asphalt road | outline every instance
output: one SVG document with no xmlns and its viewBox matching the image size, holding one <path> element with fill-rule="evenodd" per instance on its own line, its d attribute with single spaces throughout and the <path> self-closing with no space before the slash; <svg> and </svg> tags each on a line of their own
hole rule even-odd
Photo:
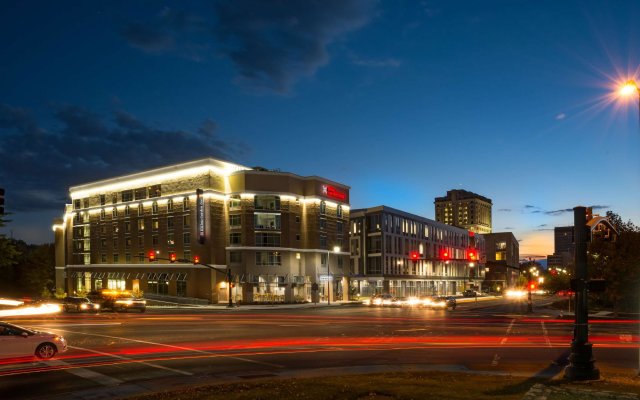
<svg viewBox="0 0 640 400">
<path fill-rule="evenodd" d="M 392 370 L 417 370 L 432 369 L 547 376 L 559 374 L 566 363 L 573 327 L 572 320 L 557 319 L 558 312 L 544 309 L 544 299 L 536 299 L 533 314 L 527 314 L 525 304 L 500 299 L 461 303 L 455 311 L 400 308 L 374 308 L 363 306 L 314 307 L 291 309 L 153 309 L 143 313 L 60 314 L 51 316 L 10 317 L 5 320 L 18 324 L 62 334 L 69 342 L 69 351 L 50 361 L 0 362 L 0 399 L 96 399 L 137 394 L 198 384 L 244 380 L 265 377 L 308 376 Z M 638 321 L 591 320 L 590 335 L 597 366 L 631 371 L 638 368 Z"/>
</svg>

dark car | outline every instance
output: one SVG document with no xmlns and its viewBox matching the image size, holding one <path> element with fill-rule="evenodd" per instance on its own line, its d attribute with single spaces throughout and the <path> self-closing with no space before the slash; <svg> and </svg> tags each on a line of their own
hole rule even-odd
<svg viewBox="0 0 640 400">
<path fill-rule="evenodd" d="M 98 312 L 100 309 L 100 305 L 96 303 L 91 302 L 91 300 L 87 298 L 81 297 L 66 297 L 62 302 L 61 306 L 64 312 Z"/>
<path fill-rule="evenodd" d="M 469 289 L 468 289 L 463 292 L 463 297 L 475 297 L 477 296 L 477 292 L 473 290 Z"/>
<path fill-rule="evenodd" d="M 113 311 L 120 311 L 137 310 L 142 313 L 146 311 L 146 300 L 138 298 L 131 297 L 127 298 L 125 297 L 121 297 L 113 300 L 111 307 Z"/>
</svg>

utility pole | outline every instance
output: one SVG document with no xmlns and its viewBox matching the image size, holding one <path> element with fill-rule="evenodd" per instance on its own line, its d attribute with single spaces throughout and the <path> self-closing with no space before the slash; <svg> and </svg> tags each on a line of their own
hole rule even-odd
<svg viewBox="0 0 640 400">
<path fill-rule="evenodd" d="M 594 366 L 595 361 L 592 351 L 592 344 L 588 342 L 588 296 L 587 245 L 586 207 L 579 206 L 574 208 L 574 228 L 575 262 L 576 301 L 575 312 L 574 337 L 571 343 L 571 353 L 569 357 L 570 364 L 566 367 L 564 373 L 566 379 L 573 380 L 597 380 L 600 376 L 600 371 Z"/>
</svg>

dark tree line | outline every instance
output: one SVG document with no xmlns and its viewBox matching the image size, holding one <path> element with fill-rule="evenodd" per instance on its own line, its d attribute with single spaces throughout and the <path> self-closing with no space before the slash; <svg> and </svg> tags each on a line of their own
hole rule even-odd
<svg viewBox="0 0 640 400">
<path fill-rule="evenodd" d="M 20 240 L 16 240 L 0 235 L 0 297 L 20 297 L 25 296 L 40 297 L 44 295 L 50 295 L 51 290 L 54 286 L 55 272 L 55 253 L 53 244 L 30 245 Z M 0 227 L 4 226 L 8 221 L 0 216 Z"/>
<path fill-rule="evenodd" d="M 606 216 L 619 233 L 617 241 L 610 241 L 599 239 L 593 240 L 589 245 L 588 265 L 590 277 L 606 279 L 607 289 L 603 294 L 598 296 L 605 306 L 611 307 L 615 312 L 638 312 L 640 305 L 640 228 L 630 221 L 624 222 L 618 214 L 608 211 Z"/>
</svg>

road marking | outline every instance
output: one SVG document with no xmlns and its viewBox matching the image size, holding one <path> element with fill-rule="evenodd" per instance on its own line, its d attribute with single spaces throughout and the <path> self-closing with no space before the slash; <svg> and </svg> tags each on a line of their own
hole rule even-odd
<svg viewBox="0 0 640 400">
<path fill-rule="evenodd" d="M 54 324 L 38 325 L 41 327 L 49 327 L 54 329 L 58 329 L 56 327 L 62 326 L 66 327 L 67 326 L 107 326 L 122 325 L 122 323 L 120 322 L 114 322 L 112 323 L 88 323 L 66 324 Z"/>
<path fill-rule="evenodd" d="M 508 335 L 510 335 L 511 331 L 516 320 L 516 318 L 512 319 L 506 331 L 505 335 L 506 336 L 501 339 L 500 344 L 502 346 L 506 344 L 508 340 Z M 497 366 L 500 359 L 500 356 L 496 353 L 491 363 L 491 366 Z"/>
<path fill-rule="evenodd" d="M 545 326 L 544 321 L 541 321 L 541 324 L 544 337 L 547 347 L 552 347 L 551 344 L 550 340 L 548 336 L 548 332 Z"/>
<path fill-rule="evenodd" d="M 188 376 L 194 375 L 192 373 L 158 365 L 142 361 L 136 361 L 135 359 L 114 354 L 99 351 L 80 347 L 74 346 L 67 346 L 70 348 L 76 349 L 84 351 L 102 355 L 119 359 L 131 361 L 149 366 L 155 368 L 161 369 L 177 373 Z"/>
<path fill-rule="evenodd" d="M 93 381 L 100 384 L 104 386 L 116 386 L 124 383 L 124 381 L 104 375 L 94 371 L 83 368 L 71 368 L 69 369 L 65 369 L 65 371 L 71 374 Z M 63 361 L 59 360 L 49 360 L 44 362 L 46 364 L 50 366 L 72 366 L 72 365 Z"/>
<path fill-rule="evenodd" d="M 269 366 L 277 368 L 284 368 L 284 366 L 276 364 L 270 363 L 238 357 L 205 351 L 192 348 L 185 347 L 166 344 L 154 342 L 107 335 L 92 333 L 79 332 L 67 330 L 56 328 L 51 328 L 59 331 L 85 335 L 102 337 L 146 344 L 157 346 L 166 347 L 180 350 L 189 351 L 210 355 L 215 355 L 257 364 Z"/>
</svg>

